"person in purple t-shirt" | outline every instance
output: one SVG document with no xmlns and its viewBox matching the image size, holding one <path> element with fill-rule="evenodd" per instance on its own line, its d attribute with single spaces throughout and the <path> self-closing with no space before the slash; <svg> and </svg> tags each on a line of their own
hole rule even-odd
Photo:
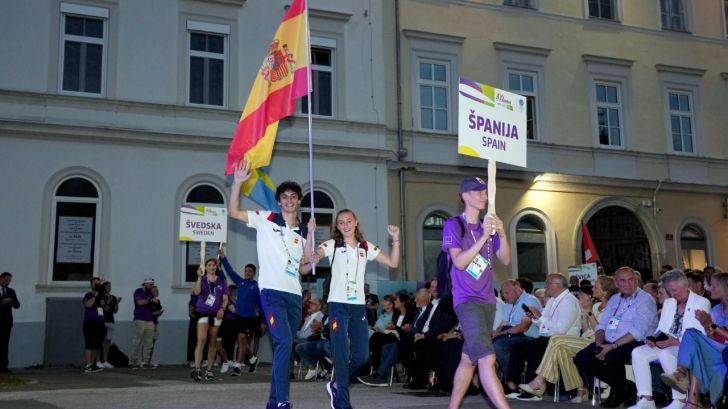
<svg viewBox="0 0 728 409">
<path fill-rule="evenodd" d="M 492 342 L 492 330 L 496 306 L 493 269 L 494 255 L 498 258 L 502 264 L 509 265 L 511 258 L 511 250 L 506 237 L 502 221 L 494 214 L 488 214 L 481 222 L 478 215 L 488 207 L 487 184 L 482 178 L 472 177 L 463 180 L 460 185 L 459 194 L 464 206 L 464 214 L 449 218 L 444 225 L 442 249 L 447 252 L 452 262 L 450 274 L 455 311 L 460 322 L 464 343 L 460 362 L 453 381 L 454 385 L 448 409 L 459 409 L 472 378 L 477 363 L 481 383 L 491 401 L 499 408 L 509 408 L 495 370 L 496 359 Z"/>
<path fill-rule="evenodd" d="M 211 258 L 205 261 L 205 269 L 199 268 L 197 280 L 192 292 L 198 296 L 195 308 L 195 318 L 197 322 L 197 342 L 195 350 L 195 367 L 190 374 L 194 381 L 202 381 L 202 374 L 200 369 L 203 351 L 206 341 L 208 344 L 207 369 L 204 376 L 206 380 L 214 380 L 212 369 L 217 351 L 217 334 L 222 323 L 224 314 L 229 301 L 229 292 L 226 281 L 222 276 L 218 275 L 219 267 L 217 259 Z"/>
<path fill-rule="evenodd" d="M 102 368 L 97 367 L 96 363 L 103 346 L 103 342 L 107 332 L 105 324 L 104 314 L 108 309 L 106 299 L 102 296 L 104 292 L 102 283 L 100 278 L 95 277 L 90 280 L 91 291 L 86 293 L 83 298 L 84 312 L 83 334 L 85 341 L 85 351 L 86 365 L 83 372 L 92 373 L 102 371 Z"/>
<path fill-rule="evenodd" d="M 144 368 L 150 361 L 154 338 L 155 329 L 154 322 L 154 305 L 159 303 L 158 298 L 154 295 L 153 290 L 155 282 L 153 278 L 149 277 L 143 280 L 140 288 L 137 288 L 133 294 L 134 308 L 133 314 L 134 330 L 134 335 L 132 341 L 132 348 L 130 360 L 130 365 L 134 368 Z"/>
</svg>

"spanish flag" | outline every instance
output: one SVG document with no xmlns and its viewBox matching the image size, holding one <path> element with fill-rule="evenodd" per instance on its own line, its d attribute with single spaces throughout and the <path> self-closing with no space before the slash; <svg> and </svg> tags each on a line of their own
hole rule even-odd
<svg viewBox="0 0 728 409">
<path fill-rule="evenodd" d="M 242 187 L 242 193 L 270 210 L 278 207 L 274 197 L 275 187 L 262 168 L 269 166 L 278 126 L 278 121 L 294 113 L 296 99 L 306 95 L 308 91 L 308 73 L 306 11 L 306 0 L 294 0 L 273 38 L 254 83 L 236 130 L 228 152 L 225 175 L 233 173 L 235 165 L 244 157 L 250 163 L 253 170 L 251 177 Z"/>
</svg>

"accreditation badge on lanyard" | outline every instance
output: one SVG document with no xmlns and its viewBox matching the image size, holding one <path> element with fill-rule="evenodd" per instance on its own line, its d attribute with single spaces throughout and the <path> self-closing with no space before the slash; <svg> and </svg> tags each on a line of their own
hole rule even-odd
<svg viewBox="0 0 728 409">
<path fill-rule="evenodd" d="M 290 230 L 286 230 L 285 234 L 283 230 L 285 229 L 281 228 L 281 237 L 288 256 L 288 259 L 286 267 L 286 274 L 292 277 L 297 277 L 299 269 L 300 263 L 300 259 L 292 254 L 289 248 L 289 238 L 291 234 Z M 295 241 L 298 242 L 298 240 Z"/>
<path fill-rule="evenodd" d="M 209 307 L 213 307 L 215 303 L 216 299 L 215 292 L 215 284 L 214 282 L 211 286 L 209 282 L 205 277 L 204 279 L 207 283 L 209 290 L 210 288 L 210 293 L 205 301 L 205 305 Z"/>
<path fill-rule="evenodd" d="M 347 254 L 347 264 L 346 287 L 346 297 L 348 301 L 356 301 L 358 293 L 357 284 L 358 270 L 360 258 L 366 256 L 362 253 L 361 255 L 359 252 L 359 245 L 357 242 L 357 248 L 352 252 L 357 261 L 354 265 L 355 270 L 354 271 L 353 278 L 349 273 L 348 268 L 349 270 L 350 262 Z"/>
<path fill-rule="evenodd" d="M 466 269 L 467 273 L 476 280 L 478 280 L 490 265 L 490 259 L 483 257 L 479 252 L 477 255 L 471 262 Z M 470 230 L 471 235 L 473 239 L 473 242 L 476 242 L 477 240 L 472 230 Z M 489 251 L 490 249 L 490 242 L 488 241 L 485 245 Z"/>
<path fill-rule="evenodd" d="M 490 264 L 488 260 L 481 256 L 483 255 L 478 254 L 471 262 L 467 268 L 466 272 L 475 279 L 478 280 L 482 275 Z"/>
</svg>

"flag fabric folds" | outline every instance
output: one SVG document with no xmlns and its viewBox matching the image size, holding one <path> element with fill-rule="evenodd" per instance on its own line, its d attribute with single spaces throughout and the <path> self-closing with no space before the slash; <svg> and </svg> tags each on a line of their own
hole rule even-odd
<svg viewBox="0 0 728 409">
<path fill-rule="evenodd" d="M 596 262 L 599 260 L 595 246 L 592 240 L 589 232 L 585 223 L 582 220 L 582 235 L 584 255 L 585 263 L 589 263 Z"/>
<path fill-rule="evenodd" d="M 294 0 L 274 36 L 255 80 L 228 151 L 225 175 L 234 173 L 235 165 L 244 157 L 254 171 L 250 179 L 244 184 L 241 192 L 264 206 L 268 196 L 273 196 L 274 186 L 262 168 L 269 165 L 278 127 L 278 121 L 293 114 L 295 109 L 295 100 L 308 93 L 308 81 L 307 77 L 309 68 L 307 55 L 306 0 Z M 273 204 L 278 207 L 273 197 Z"/>
</svg>

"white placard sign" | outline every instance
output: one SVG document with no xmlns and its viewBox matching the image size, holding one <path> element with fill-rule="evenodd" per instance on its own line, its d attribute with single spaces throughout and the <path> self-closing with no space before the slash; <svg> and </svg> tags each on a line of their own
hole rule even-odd
<svg viewBox="0 0 728 409">
<path fill-rule="evenodd" d="M 593 285 L 596 281 L 598 276 L 597 263 L 585 263 L 587 264 L 582 264 L 568 267 L 569 277 L 575 276 L 580 280 L 589 280 Z"/>
<path fill-rule="evenodd" d="M 93 221 L 93 217 L 82 217 L 60 216 L 58 226 L 56 260 L 57 263 L 91 263 L 91 254 Z"/>
<path fill-rule="evenodd" d="M 180 212 L 180 224 L 179 241 L 199 241 L 225 243 L 227 236 L 227 208 L 186 205 L 182 205 Z"/>
<path fill-rule="evenodd" d="M 460 77 L 459 83 L 458 134 L 458 150 L 460 154 L 526 167 L 527 157 L 527 105 L 525 97 Z"/>
</svg>

